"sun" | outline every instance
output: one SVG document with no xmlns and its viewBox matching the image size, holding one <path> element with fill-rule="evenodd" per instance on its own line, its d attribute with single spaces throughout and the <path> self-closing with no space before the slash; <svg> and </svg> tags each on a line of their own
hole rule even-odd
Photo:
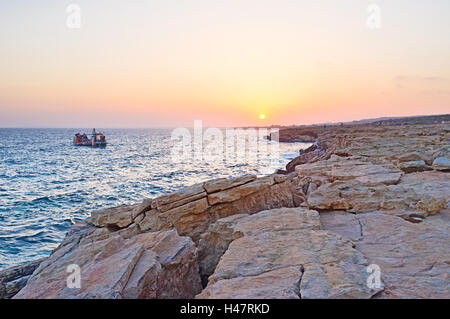
<svg viewBox="0 0 450 319">
<path fill-rule="evenodd" d="M 262 121 L 263 120 L 265 119 L 265 114 L 260 114 L 259 117 Z"/>
</svg>

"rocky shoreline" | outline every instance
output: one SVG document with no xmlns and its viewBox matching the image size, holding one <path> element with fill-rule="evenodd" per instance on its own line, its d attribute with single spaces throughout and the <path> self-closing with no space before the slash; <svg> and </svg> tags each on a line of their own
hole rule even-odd
<svg viewBox="0 0 450 319">
<path fill-rule="evenodd" d="M 417 121 L 410 125 L 393 124 L 388 126 L 370 124 L 360 125 L 318 127 L 279 133 L 287 141 L 297 141 L 308 131 L 316 143 L 275 174 L 258 178 L 252 175 L 206 181 L 135 205 L 111 208 L 93 212 L 88 220 L 73 225 L 62 243 L 47 259 L 0 271 L 0 298 L 301 298 L 450 298 L 450 248 L 449 244 L 450 206 L 450 126 L 447 115 L 444 124 Z M 81 268 L 81 288 L 67 288 L 67 267 L 74 264 Z M 368 288 L 368 266 L 374 264 L 380 267 L 382 285 Z"/>
</svg>

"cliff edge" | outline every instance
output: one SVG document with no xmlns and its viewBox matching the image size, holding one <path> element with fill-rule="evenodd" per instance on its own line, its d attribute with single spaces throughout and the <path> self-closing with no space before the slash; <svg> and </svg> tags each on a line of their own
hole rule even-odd
<svg viewBox="0 0 450 319">
<path fill-rule="evenodd" d="M 190 186 L 173 193 L 146 200 L 139 204 L 94 211 L 88 220 L 74 225 L 58 248 L 45 260 L 0 272 L 0 297 L 29 298 L 450 298 L 449 196 L 450 182 L 450 124 L 419 124 L 409 125 L 372 125 L 338 126 L 316 129 L 317 137 L 314 145 L 291 162 L 282 173 L 261 177 L 246 175 L 230 179 L 217 179 Z M 81 284 L 80 288 L 69 288 L 67 269 L 71 264 L 80 268 Z M 369 285 L 373 264 L 380 270 L 381 284 Z M 23 278 L 18 287 L 10 284 Z"/>
</svg>

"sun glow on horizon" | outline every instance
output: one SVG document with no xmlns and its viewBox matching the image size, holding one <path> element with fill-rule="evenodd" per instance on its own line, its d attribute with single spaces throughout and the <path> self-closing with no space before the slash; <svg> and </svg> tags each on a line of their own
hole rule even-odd
<svg viewBox="0 0 450 319">
<path fill-rule="evenodd" d="M 169 1 L 139 1 L 130 7 L 117 0 L 81 1 L 81 29 L 71 29 L 66 26 L 66 5 L 58 2 L 15 0 L 0 3 L 0 127 L 183 127 L 192 125 L 194 119 L 201 119 L 210 126 L 290 125 L 348 121 L 375 117 L 441 114 L 449 113 L 450 103 L 450 37 L 450 0 L 379 1 L 386 18 L 379 29 L 373 30 L 367 26 L 367 7 L 358 0 L 350 0 L 343 3 L 330 0 L 306 1 L 264 1 L 246 0 L 177 2 Z"/>
</svg>

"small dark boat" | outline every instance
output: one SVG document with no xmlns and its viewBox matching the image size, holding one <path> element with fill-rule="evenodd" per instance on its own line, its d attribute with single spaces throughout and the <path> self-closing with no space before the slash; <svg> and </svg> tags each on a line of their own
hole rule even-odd
<svg viewBox="0 0 450 319">
<path fill-rule="evenodd" d="M 90 140 L 88 137 L 84 132 L 83 134 L 77 133 L 75 136 L 73 140 L 73 145 L 78 146 L 102 147 L 105 147 L 107 144 L 105 136 L 103 133 L 97 133 L 94 127 Z"/>
</svg>

